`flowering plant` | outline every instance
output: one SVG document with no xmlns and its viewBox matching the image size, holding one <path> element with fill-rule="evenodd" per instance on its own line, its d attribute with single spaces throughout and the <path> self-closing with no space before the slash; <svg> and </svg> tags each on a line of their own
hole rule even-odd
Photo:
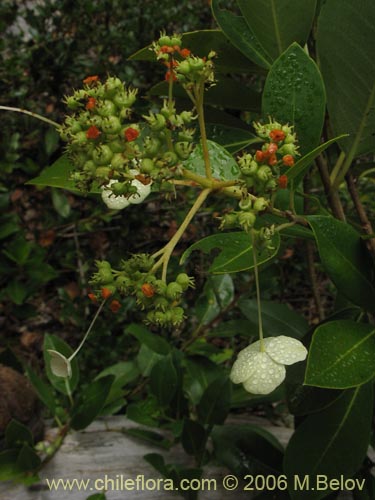
<svg viewBox="0 0 375 500">
<path fill-rule="evenodd" d="M 165 246 L 150 245 L 141 252 L 124 255 L 118 264 L 97 259 L 89 296 L 97 311 L 76 351 L 56 336 L 46 336 L 44 351 L 48 379 L 61 398 L 58 405 L 48 405 L 64 436 L 70 427 L 79 431 L 99 415 L 122 411 L 125 406 L 127 417 L 141 424 L 170 430 L 173 436 L 195 460 L 197 467 L 182 469 L 153 455 L 146 458 L 167 478 L 199 477 L 212 455 L 239 476 L 273 470 L 278 477 L 289 478 L 310 473 L 351 477 L 354 473 L 369 477 L 365 460 L 371 427 L 375 349 L 373 319 L 375 299 L 373 230 L 354 182 L 352 167 L 361 156 L 374 153 L 373 72 L 367 72 L 368 55 L 364 46 L 355 56 L 347 42 L 349 64 L 342 66 L 338 56 L 346 42 L 330 31 L 334 22 L 348 33 L 348 40 L 360 37 L 365 15 L 375 17 L 375 6 L 368 0 L 353 20 L 349 0 L 332 0 L 317 8 L 316 1 L 245 2 L 238 0 L 241 17 L 221 8 L 217 0 L 211 3 L 220 31 L 165 35 L 132 57 L 164 66 L 166 79 L 149 93 L 162 97 L 158 104 L 137 108 L 138 92 L 115 77 L 86 76 L 82 87 L 64 98 L 69 112 L 62 124 L 52 123 L 67 146 L 65 155 L 32 182 L 45 185 L 58 177 L 61 186 L 95 197 L 112 212 L 138 210 L 155 199 L 171 204 L 178 193 L 185 193 L 184 216 Z M 126 335 L 140 345 L 135 357 L 105 369 L 77 395 L 79 354 L 100 312 L 107 309 L 120 315 L 128 304 L 142 321 L 127 325 Z M 268 300 L 262 301 L 262 277 L 285 258 L 291 239 L 304 246 L 317 322 L 310 329 L 304 317 L 277 302 L 264 277 Z M 245 406 L 276 405 L 284 399 L 296 420 L 296 430 L 284 453 L 271 437 L 246 426 L 231 427 L 224 424 L 230 410 Z M 194 217 L 215 204 L 215 231 L 181 251 L 179 265 L 174 258 Z M 314 258 L 315 250 L 319 255 L 321 265 L 347 307 L 336 307 L 330 318 L 324 315 Z M 197 251 L 207 254 L 215 250 L 204 286 L 190 264 Z M 347 223 L 341 193 L 346 184 L 358 224 Z M 289 482 L 289 498 L 323 498 L 320 490 L 296 491 Z M 44 402 L 55 398 L 31 371 L 31 379 Z M 358 73 L 364 78 L 353 106 L 346 96 L 356 86 Z M 157 444 L 161 435 L 138 430 L 137 435 Z M 228 72 L 255 72 L 250 79 L 228 78 Z M 254 442 L 272 448 L 272 458 L 261 453 Z M 244 111 L 240 120 L 226 112 L 231 108 Z M 293 21 L 285 14 L 293 4 Z M 317 49 L 319 66 L 312 59 Z M 337 456 L 351 457 L 336 463 Z M 319 29 L 310 31 L 315 19 Z"/>
</svg>

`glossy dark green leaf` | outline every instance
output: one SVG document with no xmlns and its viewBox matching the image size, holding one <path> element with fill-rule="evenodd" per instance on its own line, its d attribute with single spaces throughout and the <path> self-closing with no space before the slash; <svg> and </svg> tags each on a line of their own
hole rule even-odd
<svg viewBox="0 0 375 500">
<path fill-rule="evenodd" d="M 312 216 L 308 216 L 307 219 L 313 230 L 317 243 L 321 261 L 327 273 L 341 293 L 354 303 L 365 308 L 370 311 L 375 311 L 375 288 L 373 283 L 370 278 L 372 266 L 372 262 L 369 256 L 366 248 L 358 233 L 348 224 L 337 220 L 332 217 Z"/>
<path fill-rule="evenodd" d="M 240 172 L 237 164 L 232 155 L 221 146 L 212 141 L 208 141 L 208 148 L 212 172 L 213 177 L 220 180 L 229 180 L 238 179 Z M 184 168 L 200 175 L 205 176 L 205 163 L 203 157 L 202 147 L 199 143 L 193 151 L 188 159 L 183 162 Z"/>
<path fill-rule="evenodd" d="M 13 280 L 9 282 L 5 290 L 10 300 L 16 304 L 19 305 L 23 304 L 25 300 L 29 294 L 29 291 L 26 285 L 16 279 L 13 279 Z"/>
<path fill-rule="evenodd" d="M 372 379 L 375 375 L 375 326 L 348 320 L 341 320 L 328 322 L 321 325 L 315 330 L 310 346 L 305 380 L 305 384 L 321 387 L 339 389 L 343 389 L 360 385 Z"/>
<path fill-rule="evenodd" d="M 164 457 L 161 455 L 157 453 L 152 453 L 148 454 L 145 454 L 143 458 L 158 471 L 161 475 L 165 477 L 168 473 L 168 469 L 165 463 Z"/>
<path fill-rule="evenodd" d="M 230 409 L 231 395 L 231 383 L 228 378 L 221 376 L 210 383 L 204 392 L 197 407 L 197 412 L 200 423 L 209 425 L 222 424 L 226 418 Z"/>
<path fill-rule="evenodd" d="M 194 250 L 200 250 L 205 253 L 209 253 L 215 249 L 219 249 L 220 253 L 213 261 L 208 271 L 214 274 L 231 273 L 243 271 L 254 267 L 251 237 L 252 236 L 244 232 L 233 232 L 227 233 L 216 234 L 202 239 L 190 246 L 183 254 L 179 263 L 183 264 Z M 260 265 L 271 259 L 277 254 L 280 243 L 280 238 L 279 233 L 275 233 L 272 239 L 274 250 L 262 250 L 258 256 L 258 264 Z"/>
<path fill-rule="evenodd" d="M 308 38 L 314 17 L 316 6 L 316 0 L 280 0 L 237 0 L 238 4 L 246 22 L 267 54 L 273 60 L 280 56 L 289 46 L 291 43 L 296 42 L 303 46 Z"/>
<path fill-rule="evenodd" d="M 63 188 L 72 191 L 78 191 L 75 187 L 74 182 L 69 178 L 71 173 L 73 169 L 73 166 L 66 155 L 62 155 L 59 159 L 54 162 L 52 166 L 48 167 L 41 172 L 39 176 L 33 179 L 29 180 L 26 184 L 30 184 L 40 186 L 45 186 Z"/>
<path fill-rule="evenodd" d="M 160 406 L 165 407 L 170 403 L 176 392 L 177 388 L 177 374 L 171 358 L 170 356 L 166 356 L 153 366 L 150 375 L 150 390 L 155 396 Z"/>
<path fill-rule="evenodd" d="M 163 338 L 153 333 L 144 326 L 142 325 L 133 323 L 127 327 L 125 331 L 130 334 L 134 336 L 140 343 L 145 345 L 152 351 L 156 353 L 162 355 L 167 355 L 170 351 L 170 347 L 167 341 Z"/>
<path fill-rule="evenodd" d="M 41 464 L 41 459 L 33 449 L 28 444 L 24 444 L 19 452 L 17 459 L 17 468 L 25 472 L 30 472 L 36 470 Z"/>
<path fill-rule="evenodd" d="M 141 373 L 145 377 L 149 375 L 153 367 L 159 360 L 163 359 L 164 355 L 159 354 L 152 350 L 148 348 L 146 344 L 141 344 L 140 349 L 136 357 L 136 362 L 139 369 Z"/>
<path fill-rule="evenodd" d="M 260 66 L 267 69 L 271 68 L 272 59 L 266 52 L 255 35 L 246 22 L 243 16 L 238 16 L 227 10 L 219 8 L 221 3 L 219 0 L 213 0 L 211 5 L 214 17 L 217 23 L 225 35 L 235 47 L 239 50 L 248 58 Z"/>
<path fill-rule="evenodd" d="M 14 479 L 22 474 L 22 469 L 17 465 L 17 460 L 19 453 L 19 449 L 11 449 L 5 450 L 0 452 L 0 481 L 6 481 Z"/>
<path fill-rule="evenodd" d="M 133 361 L 123 361 L 108 367 L 98 374 L 96 378 L 97 379 L 110 375 L 115 376 L 114 381 L 108 394 L 103 408 L 100 413 L 100 415 L 109 414 L 119 411 L 124 405 L 126 401 L 123 397 L 124 390 L 123 387 L 139 377 L 141 375 L 138 365 Z"/>
<path fill-rule="evenodd" d="M 204 99 L 205 105 L 213 105 L 223 107 L 230 109 L 245 110 L 259 113 L 261 106 L 261 94 L 250 86 L 225 76 L 220 75 L 215 85 L 206 90 Z M 150 88 L 149 95 L 168 96 L 168 86 L 167 82 L 161 82 Z M 187 98 L 187 94 L 182 86 L 176 86 L 174 90 L 174 98 Z M 189 107 L 192 107 L 190 100 Z"/>
<path fill-rule="evenodd" d="M 122 432 L 127 435 L 139 439 L 152 445 L 152 446 L 156 446 L 168 450 L 172 446 L 172 442 L 167 439 L 163 435 L 156 432 L 145 429 L 135 428 L 130 428 L 128 429 L 124 428 Z"/>
<path fill-rule="evenodd" d="M 200 324 L 207 324 L 213 319 L 225 308 L 231 303 L 234 297 L 234 285 L 231 276 L 227 274 L 221 274 L 223 275 L 211 276 L 209 277 L 205 284 L 203 292 L 198 298 L 195 309 L 195 312 Z"/>
<path fill-rule="evenodd" d="M 54 375 L 51 370 L 51 355 L 46 351 L 50 350 L 54 350 L 60 353 L 67 358 L 73 353 L 72 348 L 64 341 L 60 338 L 54 335 L 46 334 L 44 338 L 43 352 L 47 377 L 55 389 L 64 394 L 68 394 L 68 391 L 65 379 Z M 72 374 L 71 379 L 68 379 L 69 387 L 69 391 L 73 392 L 78 383 L 79 377 L 79 372 L 77 359 L 75 356 L 71 362 Z"/>
<path fill-rule="evenodd" d="M 323 81 L 318 68 L 315 63 L 297 43 L 293 43 L 274 63 L 267 77 L 263 94 L 262 110 L 264 118 L 271 117 L 282 123 L 288 123 L 295 126 L 295 129 L 302 154 L 308 153 L 319 144 L 325 115 L 325 91 Z"/>
<path fill-rule="evenodd" d="M 308 329 L 308 324 L 304 317 L 292 310 L 285 304 L 270 301 L 262 300 L 262 315 L 263 329 L 266 336 L 274 336 L 283 335 L 299 339 L 305 334 Z M 257 331 L 258 325 L 258 309 L 256 300 L 250 300 L 246 299 L 240 301 L 239 304 L 241 311 L 244 314 L 251 324 L 251 332 Z"/>
<path fill-rule="evenodd" d="M 54 414 L 56 405 L 55 402 L 54 392 L 51 386 L 43 381 L 32 369 L 31 367 L 26 367 L 26 372 L 29 379 L 31 383 L 39 398 L 43 403 L 49 409 L 52 414 Z"/>
<path fill-rule="evenodd" d="M 222 369 L 217 365 L 205 357 L 201 356 L 188 357 L 184 362 L 186 369 L 186 375 L 184 379 L 184 388 L 188 395 L 191 402 L 195 405 L 199 402 L 204 392 L 210 384 L 212 382 L 218 378 L 222 373 Z"/>
<path fill-rule="evenodd" d="M 160 408 L 154 396 L 150 395 L 147 399 L 133 403 L 131 403 L 127 406 L 126 413 L 127 418 L 136 422 L 142 425 L 153 427 L 159 427 Z"/>
<path fill-rule="evenodd" d="M 34 439 L 30 430 L 28 427 L 12 418 L 5 430 L 5 436 L 6 446 L 9 448 L 15 448 L 20 447 L 25 443 L 33 446 Z"/>
<path fill-rule="evenodd" d="M 248 59 L 230 43 L 221 30 L 203 30 L 184 33 L 182 36 L 182 46 L 190 49 L 193 54 L 202 57 L 207 56 L 211 49 L 217 53 L 217 58 L 215 58 L 215 70 L 221 72 L 239 72 L 254 71 Z M 150 50 L 151 45 L 138 51 L 128 58 L 129 60 L 150 61 L 157 61 L 154 52 Z"/>
<path fill-rule="evenodd" d="M 222 125 L 220 124 L 210 123 L 206 125 L 206 130 L 208 138 L 224 147 L 229 153 L 233 154 L 253 144 L 260 142 L 258 137 L 246 130 Z"/>
<path fill-rule="evenodd" d="M 181 438 L 181 442 L 184 449 L 186 453 L 195 457 L 198 462 L 199 462 L 204 452 L 207 438 L 207 434 L 205 429 L 199 422 L 187 419 L 184 419 L 183 428 Z"/>
<path fill-rule="evenodd" d="M 357 471 L 366 455 L 370 436 L 373 407 L 373 391 L 372 384 L 367 384 L 354 389 L 345 391 L 335 402 L 325 409 L 306 418 L 300 425 L 292 436 L 285 453 L 284 468 L 289 480 L 289 493 L 293 500 L 317 500 L 326 496 L 331 491 L 324 488 L 319 490 L 316 486 L 317 475 L 323 475 L 327 480 L 336 479 L 340 477 L 349 478 Z M 308 476 L 310 480 L 310 489 L 293 488 L 295 475 L 301 478 Z"/>
<path fill-rule="evenodd" d="M 81 392 L 72 410 L 72 414 L 71 425 L 74 430 L 81 430 L 88 426 L 97 416 L 99 414 L 105 403 L 112 384 L 114 380 L 114 375 L 108 375 L 93 382 L 85 389 Z"/>
<path fill-rule="evenodd" d="M 319 60 L 327 91 L 327 103 L 331 125 L 335 134 L 350 133 L 349 137 L 340 141 L 340 145 L 351 159 L 360 154 L 375 151 L 375 60 L 373 56 L 373 48 L 375 44 L 375 3 L 371 0 L 363 0 L 359 2 L 353 2 L 349 0 L 331 0 L 326 2 L 321 10 L 318 22 L 317 39 L 317 48 Z"/>
<path fill-rule="evenodd" d="M 212 435 L 215 453 L 215 457 L 233 473 L 242 478 L 245 474 L 279 474 L 282 469 L 283 450 L 279 442 L 266 430 L 254 425 L 248 424 L 238 424 L 236 425 L 226 425 L 214 428 Z"/>
<path fill-rule="evenodd" d="M 302 181 L 303 177 L 308 170 L 312 164 L 313 160 L 318 156 L 332 144 L 337 141 L 346 136 L 346 134 L 344 134 L 325 142 L 308 153 L 298 160 L 292 168 L 288 169 L 285 173 L 289 179 L 294 181 L 295 186 Z"/>
</svg>

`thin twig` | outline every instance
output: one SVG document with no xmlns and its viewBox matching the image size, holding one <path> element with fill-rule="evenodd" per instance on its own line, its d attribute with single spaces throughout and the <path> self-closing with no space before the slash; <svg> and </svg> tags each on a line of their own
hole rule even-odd
<svg viewBox="0 0 375 500">
<path fill-rule="evenodd" d="M 337 190 L 333 189 L 331 184 L 329 172 L 327 163 L 325 159 L 322 155 L 319 155 L 316 161 L 328 201 L 333 213 L 336 218 L 340 220 L 345 221 L 345 214 Z"/>
</svg>

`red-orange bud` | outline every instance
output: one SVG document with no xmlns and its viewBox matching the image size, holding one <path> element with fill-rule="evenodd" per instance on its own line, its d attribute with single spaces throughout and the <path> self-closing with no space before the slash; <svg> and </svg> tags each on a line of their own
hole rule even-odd
<svg viewBox="0 0 375 500">
<path fill-rule="evenodd" d="M 97 298 L 95 294 L 94 293 L 90 293 L 89 292 L 88 297 L 92 302 L 97 303 Z"/>
<path fill-rule="evenodd" d="M 271 166 L 272 166 L 276 165 L 278 161 L 276 156 L 275 154 L 271 154 L 268 160 L 268 164 Z"/>
<path fill-rule="evenodd" d="M 112 295 L 112 291 L 107 288 L 102 288 L 101 290 L 101 294 L 102 298 L 106 300 L 107 299 Z"/>
<path fill-rule="evenodd" d="M 284 155 L 282 159 L 284 165 L 287 166 L 292 167 L 294 165 L 295 161 L 293 156 L 289 154 L 288 155 Z"/>
<path fill-rule="evenodd" d="M 136 140 L 139 135 L 139 131 L 131 127 L 129 127 L 124 131 L 124 135 L 127 141 L 130 142 Z"/>
<path fill-rule="evenodd" d="M 270 137 L 273 141 L 278 142 L 283 141 L 285 138 L 285 134 L 282 130 L 278 129 L 273 129 L 269 134 Z"/>
<path fill-rule="evenodd" d="M 277 144 L 273 143 L 271 143 L 268 148 L 268 151 L 271 155 L 275 154 L 278 149 L 278 148 Z"/>
<path fill-rule="evenodd" d="M 142 292 L 144 295 L 145 296 L 149 298 L 153 297 L 155 293 L 155 289 L 154 288 L 151 284 L 147 283 L 144 283 L 141 287 Z"/>
<path fill-rule="evenodd" d="M 175 73 L 172 71 L 168 70 L 165 75 L 165 80 L 169 82 L 170 80 L 177 81 L 177 77 Z"/>
<path fill-rule="evenodd" d="M 94 126 L 90 126 L 86 133 L 86 137 L 89 139 L 97 139 L 101 134 L 100 130 L 95 126 L 93 125 Z"/>
<path fill-rule="evenodd" d="M 112 300 L 109 306 L 110 310 L 114 313 L 117 313 L 121 307 L 121 303 L 117 300 Z"/>
<path fill-rule="evenodd" d="M 89 110 L 94 109 L 96 107 L 97 101 L 94 97 L 89 97 L 86 105 L 86 109 Z"/>
<path fill-rule="evenodd" d="M 288 177 L 285 175 L 281 175 L 278 179 L 278 184 L 280 189 L 286 189 L 288 182 Z"/>
<path fill-rule="evenodd" d="M 265 158 L 265 157 L 264 153 L 260 150 L 257 150 L 255 155 L 256 159 L 258 162 L 262 162 Z"/>
<path fill-rule="evenodd" d="M 92 83 L 96 83 L 99 79 L 100 78 L 96 75 L 92 75 L 94 76 L 89 76 L 84 79 L 83 82 L 84 84 L 88 85 Z"/>
<path fill-rule="evenodd" d="M 171 47 L 169 46 L 165 45 L 160 47 L 160 52 L 164 54 L 167 53 L 173 53 L 175 49 L 173 48 L 175 47 Z"/>
</svg>

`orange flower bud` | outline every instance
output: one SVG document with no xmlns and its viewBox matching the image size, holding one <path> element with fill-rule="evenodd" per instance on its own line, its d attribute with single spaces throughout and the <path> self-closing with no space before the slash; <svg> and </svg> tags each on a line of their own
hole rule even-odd
<svg viewBox="0 0 375 500">
<path fill-rule="evenodd" d="M 278 161 L 276 156 L 275 154 L 271 154 L 268 160 L 268 164 L 271 166 L 272 166 L 276 165 Z"/>
<path fill-rule="evenodd" d="M 110 310 L 114 313 L 117 313 L 121 307 L 121 303 L 117 300 L 112 300 L 109 306 Z"/>
<path fill-rule="evenodd" d="M 101 294 L 102 298 L 106 300 L 107 299 L 112 295 L 112 291 L 107 288 L 102 288 L 101 290 Z"/>
<path fill-rule="evenodd" d="M 190 56 L 191 52 L 189 49 L 185 48 L 180 50 L 180 55 L 184 58 L 188 58 L 186 57 Z"/>
<path fill-rule="evenodd" d="M 264 153 L 260 150 L 257 150 L 255 155 L 256 159 L 258 162 L 262 162 L 265 158 L 265 157 Z"/>
<path fill-rule="evenodd" d="M 86 105 L 86 109 L 89 110 L 94 109 L 96 107 L 97 101 L 94 97 L 89 97 Z"/>
<path fill-rule="evenodd" d="M 124 135 L 127 141 L 130 142 L 134 141 L 139 135 L 139 131 L 131 127 L 129 127 L 124 131 Z"/>
<path fill-rule="evenodd" d="M 283 141 L 285 138 L 285 133 L 281 130 L 277 129 L 273 129 L 269 134 L 270 137 L 273 141 L 278 142 Z"/>
<path fill-rule="evenodd" d="M 86 133 L 86 137 L 89 139 L 97 139 L 101 134 L 100 130 L 95 126 L 93 125 L 94 126 L 90 126 Z"/>
<path fill-rule="evenodd" d="M 175 49 L 173 48 L 175 47 L 166 46 L 168 45 L 164 45 L 160 47 L 160 51 L 162 54 L 169 53 L 173 53 Z"/>
<path fill-rule="evenodd" d="M 88 85 L 92 83 L 96 83 L 99 79 L 100 78 L 96 75 L 92 75 L 94 76 L 89 76 L 84 79 L 83 82 L 84 84 Z"/>
<path fill-rule="evenodd" d="M 293 156 L 289 154 L 288 155 L 284 155 L 282 159 L 284 165 L 287 166 L 292 167 L 294 165 L 295 161 Z"/>
<path fill-rule="evenodd" d="M 92 302 L 97 303 L 97 298 L 95 294 L 94 293 L 90 293 L 89 292 L 88 297 Z"/>
<path fill-rule="evenodd" d="M 286 189 L 288 182 L 288 177 L 285 175 L 281 175 L 278 179 L 278 184 L 280 189 Z"/>
<path fill-rule="evenodd" d="M 271 143 L 268 148 L 268 151 L 271 155 L 275 154 L 278 149 L 278 148 L 277 144 L 273 143 Z"/>
<path fill-rule="evenodd" d="M 165 75 L 165 80 L 169 82 L 172 78 L 173 81 L 177 81 L 177 77 L 175 73 L 172 71 L 168 70 Z"/>
<path fill-rule="evenodd" d="M 142 292 L 145 296 L 149 298 L 153 297 L 155 293 L 155 289 L 154 288 L 151 284 L 147 283 L 144 283 L 141 287 Z"/>
</svg>

